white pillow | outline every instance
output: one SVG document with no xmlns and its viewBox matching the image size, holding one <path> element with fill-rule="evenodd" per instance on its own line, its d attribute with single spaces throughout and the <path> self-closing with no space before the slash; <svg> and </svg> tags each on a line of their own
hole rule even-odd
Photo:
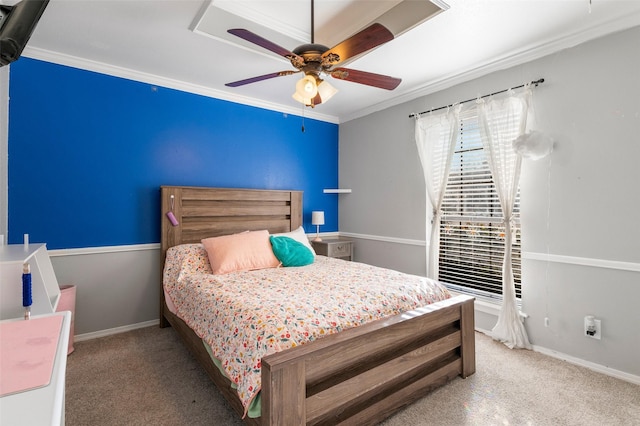
<svg viewBox="0 0 640 426">
<path fill-rule="evenodd" d="M 310 249 L 315 258 L 316 253 L 311 245 L 307 236 L 302 226 L 300 227 L 293 231 L 285 233 L 271 234 L 274 236 L 283 236 L 291 238 L 301 243 Z"/>
</svg>

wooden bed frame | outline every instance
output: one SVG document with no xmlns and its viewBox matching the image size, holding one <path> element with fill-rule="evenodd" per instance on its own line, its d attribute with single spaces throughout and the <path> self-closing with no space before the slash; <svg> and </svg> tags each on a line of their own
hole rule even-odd
<svg viewBox="0 0 640 426">
<path fill-rule="evenodd" d="M 259 419 L 244 418 L 245 423 L 256 425 L 296 425 L 375 424 L 457 376 L 467 377 L 475 371 L 474 298 L 466 296 L 458 296 L 450 299 L 324 337 L 313 342 L 264 357 L 262 361 L 261 415 Z M 203 238 L 265 228 L 272 233 L 292 231 L 302 225 L 302 191 L 291 191 L 161 186 L 162 237 L 161 241 L 163 265 L 167 249 L 175 245 L 198 242 Z M 233 408 L 241 417 L 244 411 L 239 399 L 230 382 L 212 362 L 200 338 L 179 318 L 171 313 L 167 307 L 161 285 L 160 312 L 160 327 L 173 326 Z M 179 224 L 173 227 L 166 214 L 171 210 Z"/>
</svg>

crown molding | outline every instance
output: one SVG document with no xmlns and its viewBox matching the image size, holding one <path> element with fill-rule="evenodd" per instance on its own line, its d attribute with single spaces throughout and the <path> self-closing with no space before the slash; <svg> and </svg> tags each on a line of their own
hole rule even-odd
<svg viewBox="0 0 640 426">
<path fill-rule="evenodd" d="M 398 96 L 383 102 L 378 103 L 339 118 L 341 123 L 353 120 L 425 96 L 486 75 L 494 72 L 532 61 L 565 49 L 571 48 L 586 42 L 635 27 L 640 25 L 640 12 L 606 22 L 598 26 L 574 33 L 561 38 L 533 45 L 498 59 L 483 64 L 466 72 L 450 75 L 428 84 L 408 89 Z"/>
<path fill-rule="evenodd" d="M 480 65 L 466 72 L 449 75 L 428 84 L 406 89 L 403 93 L 389 100 L 371 105 L 363 109 L 339 117 L 308 110 L 305 111 L 305 117 L 335 124 L 344 123 L 404 103 L 408 102 L 503 69 L 526 63 L 577 45 L 640 25 L 640 12 L 617 19 L 613 19 L 598 26 L 571 34 L 559 39 L 548 41 L 527 47 L 498 59 Z M 293 107 L 233 94 L 219 90 L 147 73 L 38 48 L 26 46 L 22 56 L 54 63 L 169 88 L 227 101 L 297 116 L 301 116 L 300 109 Z"/>
<path fill-rule="evenodd" d="M 297 116 L 301 116 L 301 109 L 248 97 L 237 95 L 203 86 L 189 83 L 152 74 L 133 70 L 100 62 L 48 50 L 26 46 L 22 56 L 66 66 L 127 79 L 213 98 Z M 307 109 L 303 115 L 307 118 L 337 124 L 339 123 L 339 117 L 318 113 Z"/>
</svg>

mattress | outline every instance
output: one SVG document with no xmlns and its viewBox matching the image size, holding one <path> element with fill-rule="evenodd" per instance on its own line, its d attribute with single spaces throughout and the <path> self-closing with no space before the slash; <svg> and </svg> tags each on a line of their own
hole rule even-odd
<svg viewBox="0 0 640 426">
<path fill-rule="evenodd" d="M 235 386 L 246 413 L 248 408 L 259 392 L 261 385 L 261 360 L 264 356 L 313 341 L 324 336 L 451 297 L 447 289 L 436 281 L 366 264 L 318 256 L 312 265 L 300 267 L 283 267 L 230 273 L 223 275 L 212 275 L 206 252 L 201 244 L 187 244 L 170 248 L 167 252 L 163 277 L 163 287 L 170 309 L 190 327 L 210 347 L 211 355 L 219 361 L 219 366 Z"/>
</svg>

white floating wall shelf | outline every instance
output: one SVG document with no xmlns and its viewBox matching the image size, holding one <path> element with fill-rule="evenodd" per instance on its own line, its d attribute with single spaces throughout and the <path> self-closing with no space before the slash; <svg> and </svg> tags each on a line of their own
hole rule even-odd
<svg viewBox="0 0 640 426">
<path fill-rule="evenodd" d="M 326 193 L 333 193 L 337 194 L 346 193 L 350 193 L 353 191 L 350 189 L 324 189 L 323 192 Z"/>
</svg>

